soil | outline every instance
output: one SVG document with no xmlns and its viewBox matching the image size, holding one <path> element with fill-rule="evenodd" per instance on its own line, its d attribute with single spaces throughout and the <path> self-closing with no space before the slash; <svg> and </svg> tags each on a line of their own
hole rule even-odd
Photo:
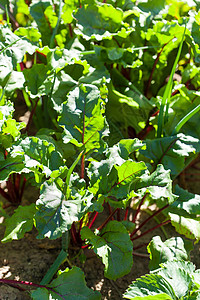
<svg viewBox="0 0 200 300">
<path fill-rule="evenodd" d="M 26 233 L 23 239 L 4 244 L 0 242 L 0 278 L 12 279 L 37 283 L 39 284 L 45 274 L 58 255 L 61 249 L 61 240 L 52 241 L 48 239 L 42 240 L 36 239 L 37 233 L 35 229 L 30 232 Z M 91 250 L 86 250 L 85 253 L 87 259 L 82 263 L 79 258 L 74 258 L 77 253 L 77 249 L 70 248 L 70 255 L 69 259 L 71 263 L 76 265 L 84 271 L 88 287 L 100 291 L 104 300 L 109 299 L 117 300 L 122 298 L 123 294 L 131 282 L 137 278 L 149 272 L 148 266 L 149 258 L 146 247 L 142 247 L 134 252 L 134 263 L 131 272 L 127 275 L 115 281 L 104 278 L 104 266 L 101 262 L 100 258 L 96 257 Z M 200 175 L 200 170 L 192 167 L 179 177 L 179 183 L 190 191 L 194 193 L 200 194 L 200 187 L 199 183 Z M 0 284 L 0 300 L 26 300 L 31 299 L 29 292 L 16 287 Z M 38 197 L 38 192 L 32 186 L 27 186 L 22 203 L 22 204 L 34 202 Z M 141 238 L 139 242 L 135 241 L 134 247 L 140 244 L 149 242 L 153 236 L 158 235 L 165 241 L 166 237 L 160 227 L 153 232 Z M 191 253 L 191 259 L 198 269 L 200 266 L 200 242 L 194 246 L 194 249 Z M 169 223 L 165 228 L 168 238 L 178 235 Z M 3 238 L 4 230 L 3 218 L 0 214 L 0 240 Z M 144 231 L 157 225 L 156 221 L 152 220 L 143 230 Z M 150 216 L 144 212 L 140 216 L 140 222 Z M 61 267 L 64 269 L 70 266 L 66 263 Z M 0 198 L 0 202 L 4 200 Z"/>
</svg>

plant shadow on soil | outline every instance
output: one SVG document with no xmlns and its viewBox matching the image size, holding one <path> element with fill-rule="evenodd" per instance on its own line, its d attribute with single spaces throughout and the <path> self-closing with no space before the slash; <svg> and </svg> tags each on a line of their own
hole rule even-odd
<svg viewBox="0 0 200 300">
<path fill-rule="evenodd" d="M 53 241 L 48 239 L 42 240 L 36 239 L 37 233 L 35 229 L 30 232 L 25 234 L 24 238 L 18 241 L 14 241 L 4 244 L 0 242 L 0 278 L 14 279 L 39 283 L 49 268 L 56 258 L 61 248 L 61 243 L 60 239 Z M 102 299 L 121 299 L 124 292 L 132 281 L 141 276 L 149 272 L 148 266 L 149 260 L 146 247 L 139 248 L 133 257 L 134 261 L 131 272 L 127 275 L 114 281 L 108 279 L 104 277 L 104 266 L 101 262 L 100 258 L 94 256 L 91 250 L 86 251 L 87 260 L 83 263 L 78 257 L 74 259 L 78 251 L 72 247 L 70 250 L 70 261 L 79 267 L 84 271 L 88 287 L 101 291 Z M 0 284 L 0 300 L 26 300 L 30 299 L 29 293 L 20 289 L 6 285 Z M 195 171 L 195 175 L 191 175 L 194 169 L 190 169 L 187 176 L 187 173 L 180 177 L 180 185 L 187 185 L 186 188 L 191 192 L 199 194 L 199 184 L 198 179 L 200 175 Z M 146 235 L 135 242 L 134 247 L 140 244 L 149 242 L 154 235 L 159 235 L 164 242 L 166 238 L 160 227 L 153 232 Z M 37 199 L 39 193 L 30 186 L 26 190 L 23 202 L 32 202 Z M 191 259 L 198 269 L 200 267 L 200 258 L 199 254 L 200 242 L 194 246 L 194 249 L 191 253 Z M 165 229 L 169 238 L 178 235 L 171 225 L 166 225 Z M 153 220 L 146 225 L 143 231 L 153 227 L 158 223 Z M 3 239 L 4 227 L 1 223 L 0 228 L 0 238 Z M 140 216 L 140 222 L 149 216 L 144 212 Z M 63 264 L 62 269 L 68 267 L 68 264 Z"/>
</svg>

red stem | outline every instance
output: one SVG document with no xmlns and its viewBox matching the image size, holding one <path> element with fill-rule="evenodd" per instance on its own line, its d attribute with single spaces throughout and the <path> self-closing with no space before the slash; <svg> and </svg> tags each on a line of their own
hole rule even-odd
<svg viewBox="0 0 200 300">
<path fill-rule="evenodd" d="M 91 228 L 95 221 L 99 213 L 97 212 L 96 211 L 95 215 L 92 220 L 88 227 L 89 228 Z"/>
<path fill-rule="evenodd" d="M 117 221 L 121 221 L 121 219 L 120 208 L 118 208 L 117 211 Z"/>
<path fill-rule="evenodd" d="M 129 207 L 127 207 L 125 213 L 124 220 L 127 220 L 129 209 Z"/>
<path fill-rule="evenodd" d="M 140 238 L 141 237 L 151 232 L 152 231 L 153 231 L 158 228 L 171 222 L 171 220 L 168 220 L 155 226 L 153 228 L 149 229 L 141 234 L 141 235 L 136 236 L 136 237 L 130 239 L 133 241 Z"/>
<path fill-rule="evenodd" d="M 73 38 L 73 32 L 72 28 L 71 23 L 68 24 L 69 30 L 70 39 L 71 38 Z"/>
<path fill-rule="evenodd" d="M 142 206 L 144 202 L 146 197 L 147 197 L 147 194 L 145 194 L 142 198 L 139 205 L 137 209 L 134 217 L 132 222 L 135 223 L 136 221 L 137 215 L 139 214 L 141 207 Z"/>
<path fill-rule="evenodd" d="M 148 222 L 158 214 L 160 213 L 170 205 L 168 204 L 166 205 L 160 209 L 158 210 L 144 221 L 140 224 L 140 226 L 135 229 L 130 236 L 132 237 L 136 232 L 140 229 Z"/>
<path fill-rule="evenodd" d="M 76 227 L 75 229 L 75 224 L 73 221 L 71 228 L 71 233 L 72 239 L 75 245 L 78 245 L 77 236 Z"/>
<path fill-rule="evenodd" d="M 139 249 L 143 247 L 147 247 L 148 245 L 148 243 L 144 243 L 142 244 L 141 244 L 135 247 L 133 247 L 133 250 L 135 250 Z"/>
<path fill-rule="evenodd" d="M 109 214 L 112 214 L 112 210 L 111 207 L 109 203 L 107 203 L 109 212 Z M 112 219 L 113 220 L 114 220 L 113 216 Z"/>
<path fill-rule="evenodd" d="M 85 156 L 83 153 L 81 160 L 81 173 L 80 178 L 84 179 L 85 175 Z"/>
</svg>

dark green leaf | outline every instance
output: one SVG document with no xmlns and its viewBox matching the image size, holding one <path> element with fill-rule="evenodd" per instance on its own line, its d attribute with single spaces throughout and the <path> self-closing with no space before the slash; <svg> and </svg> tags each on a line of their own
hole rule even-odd
<svg viewBox="0 0 200 300">
<path fill-rule="evenodd" d="M 110 221 L 103 229 L 100 233 L 100 235 L 96 235 L 87 227 L 82 228 L 81 233 L 82 238 L 86 240 L 93 245 L 95 253 L 101 257 L 103 262 L 105 266 L 105 276 L 110 279 L 114 280 L 125 275 L 130 272 L 132 265 L 133 261 L 132 254 L 133 247 L 128 233 L 125 227 L 122 223 L 115 221 Z"/>
<path fill-rule="evenodd" d="M 86 212 L 93 211 L 93 203 L 91 202 L 93 195 L 86 190 L 84 195 L 82 196 L 79 195 L 79 200 L 66 200 L 65 196 L 60 189 L 57 188 L 56 184 L 46 181 L 43 185 L 41 189 L 41 194 L 39 199 L 37 200 L 36 205 L 37 210 L 35 218 L 36 220 L 36 226 L 39 233 L 38 238 L 42 238 L 47 237 L 51 239 L 56 239 L 62 236 L 62 234 L 70 229 L 73 222 L 79 221 L 83 217 Z"/>
<path fill-rule="evenodd" d="M 73 267 L 70 271 L 68 268 L 63 271 L 59 271 L 58 277 L 51 282 L 51 284 L 47 285 L 47 288 L 39 288 L 35 291 L 33 291 L 31 295 L 34 300 L 50 300 L 48 299 L 57 300 L 100 300 L 101 296 L 99 292 L 93 290 L 88 288 L 85 281 L 84 274 L 79 268 Z"/>
</svg>

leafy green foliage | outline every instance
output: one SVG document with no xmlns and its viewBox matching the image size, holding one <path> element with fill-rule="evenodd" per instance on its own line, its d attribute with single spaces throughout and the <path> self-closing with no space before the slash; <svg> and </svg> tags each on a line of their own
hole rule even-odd
<svg viewBox="0 0 200 300">
<path fill-rule="evenodd" d="M 124 225 L 116 221 L 111 221 L 102 230 L 99 235 L 95 235 L 88 227 L 84 227 L 81 232 L 82 239 L 87 239 L 87 241 L 93 245 L 95 253 L 102 258 L 102 262 L 104 263 L 105 267 L 105 275 L 106 277 L 114 280 L 128 273 L 132 266 L 132 244 L 128 233 Z M 116 264 L 117 261 L 120 261 L 120 264 Z"/>
<path fill-rule="evenodd" d="M 35 204 L 32 204 L 28 206 L 20 206 L 16 209 L 14 213 L 10 218 L 6 220 L 6 230 L 2 242 L 8 242 L 12 240 L 19 239 L 23 238 L 25 233 L 31 230 L 33 226 L 33 222 L 35 213 L 36 211 Z"/>
<path fill-rule="evenodd" d="M 7 2 L 3 0 L 0 13 L 0 173 L 0 182 L 6 181 L 8 192 L 0 187 L 0 194 L 11 202 L 13 192 L 20 196 L 20 202 L 26 180 L 40 188 L 40 196 L 36 203 L 28 206 L 19 206 L 10 218 L 4 212 L 6 229 L 2 243 L 21 238 L 35 225 L 39 238 L 62 239 L 62 259 L 56 260 L 52 268 L 53 273 L 46 277 L 51 279 L 67 255 L 68 246 L 71 241 L 77 247 L 91 247 L 102 260 L 105 266 L 105 276 L 113 280 L 128 274 L 135 262 L 133 258 L 133 241 L 140 238 L 139 229 L 144 237 L 148 232 L 143 231 L 145 224 L 162 211 L 165 218 L 157 227 L 170 222 L 178 233 L 196 241 L 200 240 L 199 213 L 199 195 L 194 195 L 175 185 L 173 181 L 200 153 L 199 118 L 199 64 L 200 60 L 199 41 L 199 4 L 195 1 L 142 1 L 108 0 L 101 3 L 93 0 L 73 1 L 55 0 L 11 1 L 12 11 L 6 11 Z M 188 262 L 191 245 L 180 238 L 172 238 L 164 242 L 158 237 L 154 237 L 148 247 L 151 260 L 150 264 L 151 274 L 135 281 L 124 295 L 129 299 L 199 299 L 199 272 Z M 99 299 L 99 294 L 86 288 L 82 272 L 77 267 L 60 272 L 57 279 L 33 292 L 32 299 Z M 13 114 L 23 100 L 29 111 L 27 124 L 18 121 Z M 140 211 L 152 203 L 156 207 L 151 216 L 140 224 Z M 97 228 L 96 218 L 107 207 L 110 212 Z M 132 208 L 137 209 L 131 220 Z"/>
<path fill-rule="evenodd" d="M 99 292 L 89 289 L 86 285 L 83 272 L 78 268 L 77 267 L 73 267 L 70 271 L 68 268 L 63 271 L 59 271 L 58 277 L 51 282 L 51 284 L 47 285 L 45 289 L 45 287 L 39 288 L 37 290 L 32 292 L 32 297 L 34 300 L 45 299 L 43 300 L 54 299 L 59 299 L 57 300 L 66 299 L 73 300 L 78 299 L 83 300 L 81 299 L 96 300 L 101 299 Z M 77 284 L 78 281 L 78 286 Z"/>
</svg>

